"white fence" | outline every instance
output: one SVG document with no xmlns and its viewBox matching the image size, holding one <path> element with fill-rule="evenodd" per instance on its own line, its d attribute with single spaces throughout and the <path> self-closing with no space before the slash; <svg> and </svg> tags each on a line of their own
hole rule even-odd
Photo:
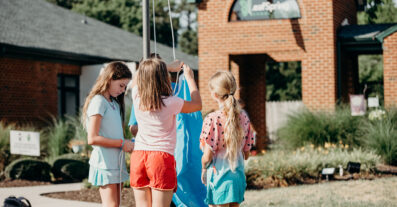
<svg viewBox="0 0 397 207">
<path fill-rule="evenodd" d="M 271 140 L 273 140 L 277 139 L 276 134 L 277 130 L 285 124 L 287 120 L 289 114 L 303 109 L 304 105 L 302 101 L 281 101 L 279 102 L 266 102 L 266 123 L 268 135 Z"/>
</svg>

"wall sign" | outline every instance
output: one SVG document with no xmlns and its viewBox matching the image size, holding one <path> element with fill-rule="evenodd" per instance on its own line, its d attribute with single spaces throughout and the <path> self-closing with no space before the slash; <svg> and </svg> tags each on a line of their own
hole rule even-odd
<svg viewBox="0 0 397 207">
<path fill-rule="evenodd" d="M 230 21 L 253 20 L 280 19 L 300 18 L 300 12 L 298 4 L 296 0 L 236 0 L 232 8 L 230 15 Z"/>
<path fill-rule="evenodd" d="M 10 148 L 11 154 L 17 154 L 35 156 L 40 156 L 40 133 L 38 132 L 22 131 L 11 130 L 10 133 Z"/>
</svg>

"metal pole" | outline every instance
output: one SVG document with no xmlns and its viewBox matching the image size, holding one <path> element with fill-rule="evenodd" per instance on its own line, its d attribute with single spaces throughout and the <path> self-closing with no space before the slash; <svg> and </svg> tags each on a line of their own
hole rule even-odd
<svg viewBox="0 0 397 207">
<path fill-rule="evenodd" d="M 145 59 L 149 58 L 150 54 L 150 26 L 149 7 L 149 0 L 143 0 L 142 12 L 143 26 L 143 58 Z"/>
</svg>

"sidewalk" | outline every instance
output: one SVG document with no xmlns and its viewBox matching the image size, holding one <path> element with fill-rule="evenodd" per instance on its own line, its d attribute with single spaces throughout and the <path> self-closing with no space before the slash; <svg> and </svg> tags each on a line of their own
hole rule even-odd
<svg viewBox="0 0 397 207">
<path fill-rule="evenodd" d="M 80 190 L 82 186 L 82 183 L 75 183 L 71 184 L 60 184 L 46 185 L 26 187 L 18 187 L 0 188 L 0 206 L 2 206 L 5 198 L 11 195 L 18 197 L 22 196 L 28 199 L 33 207 L 54 207 L 52 206 L 61 207 L 101 207 L 101 204 L 95 203 L 85 202 L 66 200 L 57 199 L 41 196 L 41 194 L 55 192 L 71 191 Z"/>
</svg>

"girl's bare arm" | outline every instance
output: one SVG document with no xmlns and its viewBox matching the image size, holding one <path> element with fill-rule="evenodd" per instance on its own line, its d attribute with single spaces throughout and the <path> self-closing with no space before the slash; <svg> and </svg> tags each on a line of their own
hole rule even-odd
<svg viewBox="0 0 397 207">
<path fill-rule="evenodd" d="M 181 111 L 181 113 L 190 113 L 194 112 L 199 111 L 202 109 L 202 104 L 201 97 L 194 79 L 194 75 L 193 71 L 189 66 L 185 64 L 183 67 L 184 72 L 188 85 L 191 97 L 191 101 L 185 101 Z"/>
<path fill-rule="evenodd" d="M 207 169 L 210 164 L 211 164 L 213 156 L 213 152 L 212 152 L 210 147 L 209 147 L 207 143 L 204 148 L 204 152 L 202 158 L 202 169 Z"/>
</svg>

